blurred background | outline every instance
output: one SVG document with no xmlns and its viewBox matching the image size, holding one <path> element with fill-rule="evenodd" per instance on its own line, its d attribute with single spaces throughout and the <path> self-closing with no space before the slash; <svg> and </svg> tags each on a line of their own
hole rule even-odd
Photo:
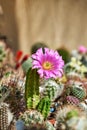
<svg viewBox="0 0 87 130">
<path fill-rule="evenodd" d="M 8 44 L 16 51 L 19 49 L 23 50 L 24 52 L 29 53 L 32 45 L 37 42 L 43 42 L 49 46 L 51 48 L 56 49 L 62 46 L 63 46 L 70 50 L 77 48 L 80 45 L 85 45 L 86 47 L 87 39 L 87 0 L 0 0 L 0 35 L 4 35 L 6 36 L 8 40 Z"/>
</svg>

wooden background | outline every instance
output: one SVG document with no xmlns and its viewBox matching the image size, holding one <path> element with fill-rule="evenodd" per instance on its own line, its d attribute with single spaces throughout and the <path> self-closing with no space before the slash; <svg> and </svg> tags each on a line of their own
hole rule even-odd
<svg viewBox="0 0 87 130">
<path fill-rule="evenodd" d="M 68 48 L 70 50 L 77 48 L 80 44 L 87 46 L 87 0 L 0 0 L 0 4 L 2 8 L 3 12 L 4 13 L 0 13 L 0 34 L 4 34 L 8 37 L 10 46 L 15 50 L 20 49 L 21 49 L 25 52 L 30 52 L 30 49 L 32 45 L 36 42 L 40 41 L 44 42 L 51 48 L 55 49 L 63 45 L 64 46 Z"/>
</svg>

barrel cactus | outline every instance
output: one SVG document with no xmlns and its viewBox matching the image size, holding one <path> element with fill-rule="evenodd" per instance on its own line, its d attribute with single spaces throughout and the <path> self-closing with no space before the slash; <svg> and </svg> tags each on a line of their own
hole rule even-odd
<svg viewBox="0 0 87 130">
<path fill-rule="evenodd" d="M 72 87 L 71 90 L 72 95 L 76 97 L 81 100 L 85 98 L 86 97 L 86 93 L 84 89 L 80 87 Z"/>
<path fill-rule="evenodd" d="M 1 103 L 0 106 L 0 130 L 7 130 L 13 118 L 13 116 L 10 111 L 9 108 L 8 104 L 4 103 Z"/>
<path fill-rule="evenodd" d="M 67 102 L 71 104 L 78 105 L 80 101 L 79 100 L 79 99 L 73 96 L 67 96 L 66 98 Z"/>
</svg>

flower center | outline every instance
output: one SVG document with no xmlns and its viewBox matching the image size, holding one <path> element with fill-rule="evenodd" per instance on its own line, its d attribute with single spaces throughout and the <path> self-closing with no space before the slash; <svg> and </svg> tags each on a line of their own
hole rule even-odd
<svg viewBox="0 0 87 130">
<path fill-rule="evenodd" d="M 47 61 L 43 63 L 43 69 L 48 70 L 52 69 L 52 63 L 51 63 Z"/>
</svg>

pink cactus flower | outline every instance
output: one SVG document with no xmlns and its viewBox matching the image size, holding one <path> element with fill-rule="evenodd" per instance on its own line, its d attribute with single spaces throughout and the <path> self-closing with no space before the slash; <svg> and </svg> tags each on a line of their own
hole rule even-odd
<svg viewBox="0 0 87 130">
<path fill-rule="evenodd" d="M 47 48 L 44 48 L 44 53 L 41 47 L 40 49 L 38 49 L 36 53 L 32 55 L 33 61 L 33 69 L 37 68 L 35 69 L 39 70 L 37 71 L 39 74 L 41 78 L 42 78 L 42 77 L 47 79 L 50 78 L 54 78 L 61 77 L 63 73 L 64 62 L 62 58 L 58 53 L 57 51 L 51 50 Z"/>
<path fill-rule="evenodd" d="M 87 53 L 87 48 L 82 45 L 81 45 L 78 50 L 80 53 Z"/>
</svg>

